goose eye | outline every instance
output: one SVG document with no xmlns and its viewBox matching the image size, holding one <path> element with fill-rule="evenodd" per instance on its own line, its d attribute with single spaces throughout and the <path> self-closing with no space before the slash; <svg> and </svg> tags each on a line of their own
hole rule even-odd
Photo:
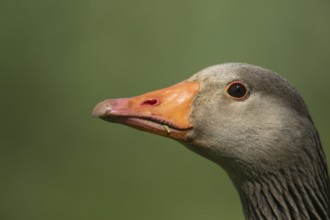
<svg viewBox="0 0 330 220">
<path fill-rule="evenodd" d="M 246 87 L 243 83 L 239 82 L 236 81 L 231 83 L 226 87 L 226 91 L 231 97 L 235 99 L 240 100 L 246 97 L 248 93 L 248 91 Z"/>
</svg>

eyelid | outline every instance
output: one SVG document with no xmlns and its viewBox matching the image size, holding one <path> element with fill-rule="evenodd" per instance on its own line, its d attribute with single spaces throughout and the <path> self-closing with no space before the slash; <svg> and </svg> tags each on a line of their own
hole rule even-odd
<svg viewBox="0 0 330 220">
<path fill-rule="evenodd" d="M 250 94 L 251 90 L 243 81 L 238 80 L 234 80 L 227 84 L 227 85 L 224 90 L 226 95 L 232 99 L 236 100 L 237 101 L 243 101 L 247 99 Z M 245 92 L 244 96 L 240 97 L 235 97 L 231 95 L 228 93 L 228 89 L 231 88 L 229 87 L 235 84 L 241 84 L 246 90 L 246 94 Z"/>
</svg>

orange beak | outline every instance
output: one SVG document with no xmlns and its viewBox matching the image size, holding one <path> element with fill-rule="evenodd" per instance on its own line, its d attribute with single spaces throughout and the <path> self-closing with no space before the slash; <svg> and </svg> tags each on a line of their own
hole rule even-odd
<svg viewBox="0 0 330 220">
<path fill-rule="evenodd" d="M 194 97 L 199 89 L 199 83 L 184 81 L 173 86 L 167 88 L 154 91 L 138 96 L 130 98 L 112 99 L 105 100 L 97 104 L 94 109 L 92 115 L 111 122 L 121 123 L 141 130 L 146 131 L 160 135 L 170 137 L 178 140 L 182 140 L 185 138 L 186 134 L 193 126 L 190 124 L 189 119 L 190 114 Z"/>
</svg>

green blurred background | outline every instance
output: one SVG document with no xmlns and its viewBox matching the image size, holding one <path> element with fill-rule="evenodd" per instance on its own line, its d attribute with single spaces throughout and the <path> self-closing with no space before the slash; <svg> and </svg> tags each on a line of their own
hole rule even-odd
<svg viewBox="0 0 330 220">
<path fill-rule="evenodd" d="M 232 1 L 228 0 L 182 1 L 161 1 L 69 0 L 45 1 L 1 0 L 0 5 L 1 110 L 0 199 L 0 220 L 54 220 L 63 219 L 72 220 L 145 219 L 174 220 L 191 219 L 243 219 L 239 198 L 227 175 L 218 166 L 191 152 L 172 140 L 142 132 L 123 126 L 103 122 L 90 116 L 93 106 L 102 99 L 113 97 L 128 97 L 171 85 L 184 79 L 206 66 L 227 62 L 246 62 L 262 66 L 280 73 L 291 81 L 305 98 L 320 133 L 325 150 L 330 159 L 329 113 L 330 109 L 329 86 L 330 70 L 330 2 L 325 0 L 309 1 Z"/>
</svg>

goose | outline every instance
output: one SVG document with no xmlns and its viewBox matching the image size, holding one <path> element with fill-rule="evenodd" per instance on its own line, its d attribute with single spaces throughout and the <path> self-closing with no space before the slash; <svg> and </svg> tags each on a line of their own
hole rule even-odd
<svg viewBox="0 0 330 220">
<path fill-rule="evenodd" d="M 245 218 L 249 220 L 302 220 L 309 219 L 330 220 L 330 183 L 325 153 L 322 148 L 319 136 L 305 103 L 294 87 L 285 79 L 276 73 L 258 66 L 240 63 L 226 63 L 205 68 L 186 80 L 167 88 L 154 91 L 130 98 L 108 99 L 99 103 L 94 107 L 92 115 L 109 122 L 119 123 L 179 141 L 189 149 L 218 164 L 224 169 L 235 186 L 240 198 Z"/>
</svg>

